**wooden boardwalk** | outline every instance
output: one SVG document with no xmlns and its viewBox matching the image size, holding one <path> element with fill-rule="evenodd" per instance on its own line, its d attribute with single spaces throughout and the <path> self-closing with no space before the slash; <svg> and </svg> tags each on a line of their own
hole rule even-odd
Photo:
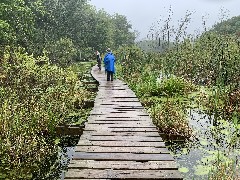
<svg viewBox="0 0 240 180">
<path fill-rule="evenodd" d="M 89 117 L 82 135 L 76 149 L 65 176 L 65 179 L 150 179 L 183 179 L 177 168 L 173 158 L 168 151 L 155 126 L 143 107 L 134 94 L 123 81 L 117 80 L 110 82 L 106 81 L 106 76 L 104 72 L 100 72 L 95 65 L 92 70 L 92 74 L 100 84 L 98 93 L 95 102 L 94 107 Z"/>
</svg>

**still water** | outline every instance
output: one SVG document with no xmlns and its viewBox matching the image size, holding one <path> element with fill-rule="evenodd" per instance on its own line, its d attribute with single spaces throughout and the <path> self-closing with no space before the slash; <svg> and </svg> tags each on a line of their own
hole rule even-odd
<svg viewBox="0 0 240 180">
<path fill-rule="evenodd" d="M 208 115 L 200 111 L 195 109 L 188 112 L 189 125 L 194 131 L 194 135 L 191 139 L 187 141 L 175 142 L 174 141 L 169 144 L 169 148 L 174 155 L 179 167 L 183 169 L 182 174 L 186 180 L 190 179 L 201 180 L 208 179 L 208 174 L 203 175 L 205 170 L 206 173 L 208 169 L 200 168 L 199 169 L 200 161 L 203 160 L 206 156 L 210 157 L 209 151 L 213 153 L 219 151 L 224 152 L 227 148 L 227 140 L 226 136 L 219 135 L 225 131 L 224 126 L 219 133 L 213 133 L 213 128 L 216 127 L 214 120 L 215 119 L 213 115 Z M 230 137 L 232 132 L 228 132 Z M 228 124 L 228 128 L 232 125 Z M 206 162 L 206 166 L 210 163 Z"/>
<path fill-rule="evenodd" d="M 64 175 L 67 169 L 69 163 L 72 158 L 73 154 L 75 150 L 75 147 L 63 147 L 60 152 L 60 159 L 62 166 L 63 167 L 61 171 L 59 180 L 62 179 L 60 180 L 64 180 Z"/>
</svg>

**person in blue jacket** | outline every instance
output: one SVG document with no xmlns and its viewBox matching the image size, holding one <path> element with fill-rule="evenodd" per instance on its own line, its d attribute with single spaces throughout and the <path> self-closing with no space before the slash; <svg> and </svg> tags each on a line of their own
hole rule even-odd
<svg viewBox="0 0 240 180">
<path fill-rule="evenodd" d="M 111 51 L 110 47 L 109 49 L 108 47 L 107 52 L 104 58 L 105 70 L 107 73 L 107 81 L 111 81 L 109 80 L 113 81 L 113 76 L 115 73 L 115 57 Z"/>
</svg>

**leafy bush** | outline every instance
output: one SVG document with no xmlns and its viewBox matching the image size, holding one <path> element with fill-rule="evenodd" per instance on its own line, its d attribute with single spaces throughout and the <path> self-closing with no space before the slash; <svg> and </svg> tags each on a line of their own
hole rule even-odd
<svg viewBox="0 0 240 180">
<path fill-rule="evenodd" d="M 146 96 L 144 97 L 157 96 L 159 97 L 164 96 L 171 97 L 182 96 L 186 95 L 190 92 L 196 90 L 196 87 L 182 78 L 171 76 L 168 78 L 161 80 L 163 81 L 158 81 L 156 77 L 154 75 L 146 74 L 143 70 L 141 77 L 140 75 L 141 80 L 139 81 L 133 80 L 135 81 L 131 81 L 131 85 L 136 84 L 134 85 L 136 92 L 137 96 L 139 97 Z"/>
<path fill-rule="evenodd" d="M 39 172 L 41 163 L 46 161 L 47 158 L 58 151 L 55 141 L 55 129 L 57 125 L 65 122 L 69 114 L 76 111 L 74 105 L 77 100 L 80 107 L 84 105 L 84 100 L 90 98 L 91 94 L 87 92 L 84 88 L 79 88 L 79 84 L 78 75 L 70 68 L 61 68 L 55 65 L 50 65 L 48 58 L 44 56 L 37 59 L 25 53 L 22 48 L 12 51 L 6 50 L 3 57 L 0 60 L 0 99 L 1 103 L 0 108 L 0 177 L 6 177 L 10 179 L 32 179 L 33 173 Z M 44 62 L 42 65 L 38 65 L 39 62 Z"/>
<path fill-rule="evenodd" d="M 142 96 L 148 97 L 158 95 L 158 88 L 156 82 L 148 81 L 149 82 L 144 82 L 140 84 L 136 85 L 136 95 L 139 97 L 144 97 Z"/>
<path fill-rule="evenodd" d="M 70 65 L 73 61 L 72 60 L 76 57 L 77 53 L 77 51 L 75 48 L 73 43 L 71 39 L 67 38 L 60 38 L 58 41 L 49 45 L 48 50 L 49 58 L 50 58 L 52 63 L 55 64 L 56 64 L 62 67 L 66 67 Z"/>
<path fill-rule="evenodd" d="M 194 86 L 187 82 L 183 78 L 172 76 L 169 77 L 171 78 L 163 79 L 162 82 L 159 82 L 159 88 L 161 92 L 162 95 L 170 96 L 174 96 L 185 95 L 191 91 L 194 90 Z"/>
<path fill-rule="evenodd" d="M 146 69 L 138 76 L 139 78 L 139 80 L 137 82 L 135 79 L 130 83 L 136 85 L 136 88 L 135 88 L 137 96 L 139 97 L 146 96 L 144 97 L 156 96 L 160 95 L 159 92 L 159 87 L 156 81 L 156 76 L 152 73 Z"/>
<path fill-rule="evenodd" d="M 172 101 L 166 101 L 165 103 L 159 104 L 151 107 L 150 110 L 150 114 L 153 119 L 154 124 L 160 129 L 160 131 L 165 133 L 166 134 L 171 134 L 180 135 L 186 137 L 190 137 L 192 132 L 188 125 L 188 121 L 187 120 L 186 115 L 180 106 L 180 105 Z"/>
</svg>

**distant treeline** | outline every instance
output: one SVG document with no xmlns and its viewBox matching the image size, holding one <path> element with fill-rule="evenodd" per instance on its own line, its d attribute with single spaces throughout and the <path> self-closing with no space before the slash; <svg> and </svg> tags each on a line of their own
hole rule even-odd
<svg viewBox="0 0 240 180">
<path fill-rule="evenodd" d="M 240 16 L 236 16 L 224 21 L 222 21 L 214 25 L 211 31 L 214 31 L 220 34 L 226 34 L 237 35 L 235 36 L 240 37 Z"/>
<path fill-rule="evenodd" d="M 1 53 L 6 46 L 15 47 L 23 47 L 30 54 L 36 56 L 44 54 L 50 58 L 51 62 L 63 64 L 69 63 L 73 60 L 78 60 L 86 58 L 92 54 L 94 50 L 104 51 L 107 47 L 116 48 L 124 44 L 129 45 L 134 43 L 135 37 L 135 33 L 131 30 L 132 26 L 128 22 L 126 17 L 118 14 L 110 15 L 103 10 L 97 11 L 95 7 L 89 4 L 88 0 L 5 0 L 0 1 L 0 41 Z"/>
<path fill-rule="evenodd" d="M 177 46 L 176 40 L 177 34 L 171 34 L 171 36 L 176 38 L 171 38 L 168 42 L 167 40 L 162 38 L 167 32 L 168 31 L 172 33 L 175 32 L 171 29 L 167 30 L 166 29 L 162 30 L 162 34 L 156 33 L 159 29 L 154 29 L 154 32 L 149 36 L 152 37 L 138 42 L 137 43 L 138 47 L 142 49 L 147 52 L 162 52 L 170 48 L 171 49 Z M 215 34 L 232 36 L 240 40 L 240 16 L 236 16 L 229 19 L 221 21 L 222 22 L 217 23 L 208 31 L 203 32 L 203 33 L 198 35 L 194 35 L 195 39 L 205 36 L 210 33 L 215 33 Z M 158 34 L 158 36 L 157 37 L 153 34 Z M 193 38 L 192 41 L 196 41 Z M 183 33 L 181 34 L 187 34 L 185 33 L 181 32 Z M 190 37 L 186 37 L 184 38 L 188 38 Z M 165 26 L 164 23 L 163 26 Z"/>
</svg>

